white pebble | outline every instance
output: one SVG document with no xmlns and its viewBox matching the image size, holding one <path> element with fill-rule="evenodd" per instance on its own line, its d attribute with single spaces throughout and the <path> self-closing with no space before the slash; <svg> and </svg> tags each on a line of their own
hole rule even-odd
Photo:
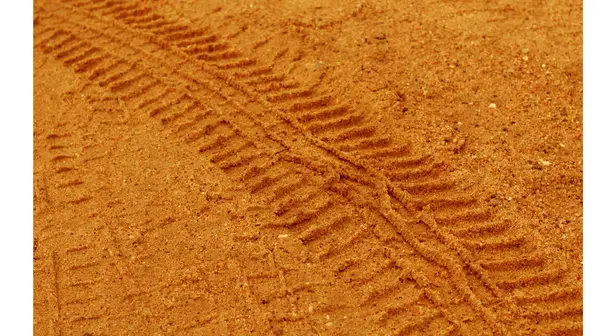
<svg viewBox="0 0 600 336">
<path fill-rule="evenodd" d="M 491 103 L 488 107 L 492 109 L 496 109 L 497 107 L 498 106 L 494 103 Z"/>
</svg>

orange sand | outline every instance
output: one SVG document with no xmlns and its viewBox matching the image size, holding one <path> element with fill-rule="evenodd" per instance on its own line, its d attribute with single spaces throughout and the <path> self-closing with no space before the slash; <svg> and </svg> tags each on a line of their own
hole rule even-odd
<svg viewBox="0 0 600 336">
<path fill-rule="evenodd" d="M 582 3 L 528 1 L 328 1 L 154 1 L 35 1 L 34 39 L 35 127 L 34 329 L 40 335 L 582 335 Z"/>
</svg>

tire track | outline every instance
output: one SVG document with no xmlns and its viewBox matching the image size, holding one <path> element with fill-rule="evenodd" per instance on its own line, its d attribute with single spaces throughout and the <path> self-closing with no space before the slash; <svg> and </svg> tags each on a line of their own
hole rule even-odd
<svg viewBox="0 0 600 336">
<path fill-rule="evenodd" d="M 435 162 L 431 157 L 414 156 L 406 144 L 397 144 L 365 115 L 357 112 L 325 95 L 319 95 L 314 87 L 300 88 L 292 81 L 285 82 L 285 76 L 270 73 L 269 68 L 259 65 L 227 47 L 199 49 L 218 42 L 218 38 L 205 29 L 195 30 L 150 13 L 152 9 L 137 9 L 132 5 L 122 8 L 94 4 L 89 11 L 99 11 L 97 18 L 109 18 L 130 27 L 142 37 L 157 43 L 164 53 L 176 54 L 180 52 L 188 55 L 184 60 L 194 58 L 209 75 L 228 82 L 251 101 L 258 100 L 263 107 L 250 106 L 254 109 L 265 109 L 281 121 L 273 124 L 273 118 L 258 120 L 240 112 L 228 113 L 229 117 L 234 116 L 237 124 L 252 130 L 247 138 L 239 128 L 226 121 L 219 131 L 220 121 L 203 119 L 209 112 L 190 118 L 188 122 L 179 124 L 178 133 L 196 127 L 188 137 L 190 145 L 204 135 L 212 138 L 198 148 L 201 153 L 215 153 L 215 164 L 231 158 L 222 168 L 249 182 L 249 189 L 256 195 L 268 194 L 271 202 L 279 197 L 285 200 L 275 207 L 275 213 L 285 214 L 303 201 L 288 195 L 300 181 L 291 176 L 294 171 L 307 166 L 297 164 L 286 170 L 278 160 L 268 159 L 275 153 L 292 148 L 289 139 L 324 150 L 339 163 L 333 169 L 346 178 L 356 178 L 353 183 L 337 183 L 333 191 L 346 197 L 350 193 L 375 188 L 384 205 L 373 205 L 386 221 L 405 226 L 396 230 L 421 254 L 446 267 L 458 283 L 467 283 L 462 264 L 476 274 L 483 290 L 496 299 L 506 295 L 508 290 L 516 291 L 530 289 L 545 292 L 546 283 L 556 283 L 565 271 L 561 266 L 553 266 L 549 257 L 535 259 L 534 252 L 539 250 L 539 242 L 514 233 L 514 227 L 494 218 L 471 194 L 457 194 L 452 180 L 445 177 L 444 163 Z M 308 246 L 335 231 L 340 218 L 333 218 L 325 223 L 310 223 L 311 218 L 320 217 L 319 213 L 301 212 L 282 225 L 284 233 L 302 224 L 306 228 L 299 233 Z M 146 76 L 125 65 L 115 74 L 116 62 L 91 75 L 105 79 L 98 84 L 118 94 Z M 55 43 L 43 42 L 44 50 L 62 60 L 83 47 L 72 48 L 86 44 L 69 35 L 53 33 L 49 41 L 63 37 Z M 184 111 L 191 105 L 181 105 L 181 101 L 193 100 L 193 95 L 187 92 L 180 96 L 175 95 L 164 104 L 150 109 L 149 116 L 154 117 L 169 111 Z M 465 285 L 460 290 L 470 304 L 492 324 L 499 323 Z M 514 314 L 525 309 L 513 294 L 505 301 L 509 313 Z M 248 140 L 257 135 L 273 140 L 265 155 L 258 152 L 266 148 Z M 370 173 L 373 178 L 369 179 L 344 172 L 348 164 Z M 501 276 L 502 268 L 508 265 L 524 276 L 516 279 Z M 139 104 L 142 109 L 164 99 L 169 93 L 163 92 Z M 443 258 L 433 249 L 423 247 L 428 244 L 442 250 L 448 247 L 456 258 Z M 160 119 L 165 125 L 179 118 L 178 114 L 169 114 Z M 417 219 L 407 221 L 398 214 L 403 210 Z M 156 77 L 151 77 L 143 87 L 156 88 L 161 84 L 152 84 Z M 416 231 L 431 239 L 425 244 L 415 236 Z M 221 96 L 221 101 L 240 108 L 230 99 Z M 321 243 L 317 249 L 323 255 L 329 255 Z M 133 99 L 146 95 L 136 90 L 137 96 L 120 96 Z M 248 149 L 247 156 L 237 155 L 238 151 Z M 320 181 L 312 185 L 315 191 L 319 190 Z M 89 53 L 79 58 L 80 62 L 93 53 Z M 139 24 L 139 20 L 148 20 L 149 24 Z M 251 86 L 267 83 L 265 88 Z M 519 260 L 535 260 L 526 263 Z"/>
<path fill-rule="evenodd" d="M 111 209 L 123 203 L 114 199 L 105 204 L 98 201 L 104 197 L 92 197 L 87 208 L 68 206 L 40 220 L 51 220 L 55 225 L 47 227 L 42 233 L 37 250 L 34 271 L 36 279 L 36 322 L 46 323 L 51 329 L 44 329 L 56 335 L 81 335 L 93 330 L 105 330 L 117 335 L 126 335 L 139 332 L 178 334 L 193 327 L 211 334 L 219 333 L 224 334 L 222 326 L 236 325 L 235 317 L 220 318 L 210 313 L 216 306 L 212 291 L 214 286 L 208 279 L 189 273 L 190 267 L 169 279 L 134 277 L 134 266 L 140 268 L 139 263 L 159 263 L 157 254 L 140 254 L 136 246 L 160 240 L 160 232 L 178 223 L 173 217 L 161 218 L 162 211 L 175 213 L 174 209 L 149 212 L 150 206 L 142 206 L 136 209 L 122 208 L 129 213 L 118 212 L 114 215 L 99 215 L 98 209 Z M 41 140 L 58 147 L 56 140 L 61 139 L 81 143 L 81 139 L 72 132 L 54 132 Z M 146 213 L 145 219 L 134 228 L 137 236 L 131 237 L 131 233 L 121 223 L 132 215 L 131 210 L 137 214 Z M 141 300 L 158 296 L 161 300 L 158 304 L 154 303 L 151 311 L 138 305 Z M 72 149 L 72 155 L 83 162 L 91 158 Z M 168 317 L 172 314 L 185 316 L 185 320 L 173 321 Z M 250 330 L 247 324 L 237 322 L 237 330 Z M 47 161 L 52 161 L 53 153 L 49 153 Z M 57 129 L 64 131 L 64 125 L 58 125 Z M 79 171 L 78 176 L 89 176 Z M 138 264 L 133 264 L 130 260 L 137 260 Z"/>
<path fill-rule="evenodd" d="M 139 282 L 137 278 L 133 278 L 132 270 L 127 261 L 130 256 L 122 247 L 126 242 L 116 238 L 108 225 L 102 224 L 93 229 L 95 233 L 92 241 L 89 235 L 74 235 L 68 240 L 80 245 L 69 244 L 67 240 L 63 240 L 63 246 L 52 253 L 55 279 L 55 291 L 58 311 L 55 334 L 60 335 L 80 335 L 87 330 L 112 330 L 113 334 L 124 335 L 143 330 L 147 332 L 158 332 L 161 325 L 172 325 L 170 334 L 175 333 L 175 328 L 184 329 L 184 325 L 170 323 L 168 316 L 172 314 L 178 314 L 192 321 L 200 313 L 206 316 L 202 322 L 207 325 L 213 320 L 207 311 L 210 307 L 214 307 L 208 283 L 199 278 L 192 277 L 185 273 L 177 277 L 175 281 L 157 283 L 153 280 L 148 284 Z M 164 298 L 161 304 L 153 306 L 152 312 L 139 313 L 135 305 L 141 299 L 153 297 Z M 120 288 L 131 282 L 136 283 L 135 291 L 125 291 Z M 147 319 L 153 320 L 153 325 L 147 326 Z M 193 306 L 193 318 L 189 312 Z"/>
<path fill-rule="evenodd" d="M 250 189 L 256 192 L 263 190 L 267 188 L 277 180 L 273 178 L 269 179 L 265 177 L 261 177 L 263 178 L 251 185 Z M 252 167 L 257 169 L 249 169 L 244 176 L 247 178 L 253 177 L 254 173 L 259 172 L 262 167 L 258 165 Z M 280 196 L 284 193 L 286 189 L 277 189 L 274 194 Z M 214 145 L 220 144 L 220 146 L 223 146 L 222 139 L 221 137 L 221 141 L 216 142 L 212 141 L 208 143 L 214 143 Z M 208 145 L 201 149 L 209 150 L 212 146 Z M 267 163 L 262 163 L 262 166 L 269 165 L 268 161 Z M 205 130 L 204 134 L 209 133 L 208 135 L 213 134 L 210 132 L 206 132 Z M 212 127 L 211 130 L 216 128 Z M 213 158 L 214 161 L 220 161 L 216 160 Z M 218 136 L 216 136 L 218 140 Z M 290 190 L 289 188 L 286 190 Z M 181 129 L 181 127 L 178 128 Z"/>
<path fill-rule="evenodd" d="M 72 139 L 72 134 L 68 132 L 62 133 L 52 132 L 46 136 L 47 148 L 48 152 L 51 156 L 50 161 L 51 170 L 53 174 L 50 181 L 53 191 L 59 192 L 63 195 L 68 195 L 66 205 L 76 205 L 90 200 L 91 198 L 84 190 L 84 181 L 80 178 L 81 174 L 78 167 L 81 167 L 82 163 L 79 159 L 81 149 L 81 145 Z M 50 199 L 57 198 L 50 195 Z"/>
<path fill-rule="evenodd" d="M 89 180 L 85 170 L 85 163 L 97 157 L 99 146 L 90 143 L 69 123 L 60 123 L 36 141 L 45 144 L 46 169 L 49 173 L 47 193 L 49 201 L 57 211 L 43 215 L 37 214 L 39 222 L 44 224 L 38 229 L 38 250 L 34 259 L 37 269 L 34 273 L 36 297 L 40 298 L 35 306 L 36 322 L 49 320 L 51 333 L 58 335 L 79 335 L 91 325 L 97 323 L 113 326 L 124 317 L 115 312 L 120 308 L 126 310 L 118 298 L 106 296 L 106 288 L 111 284 L 110 280 L 122 279 L 123 273 L 117 273 L 121 266 L 105 254 L 114 251 L 108 238 L 107 226 L 98 221 L 97 209 L 101 207 L 98 203 L 95 187 Z M 51 288 L 46 287 L 45 282 L 51 282 Z M 50 273 L 53 281 L 47 279 Z M 93 236 L 88 236 L 88 232 L 93 232 Z"/>
</svg>

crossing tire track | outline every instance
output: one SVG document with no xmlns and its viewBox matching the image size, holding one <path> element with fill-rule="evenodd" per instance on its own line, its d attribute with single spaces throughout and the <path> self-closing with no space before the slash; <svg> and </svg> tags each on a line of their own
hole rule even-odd
<svg viewBox="0 0 600 336">
<path fill-rule="evenodd" d="M 162 124 L 166 130 L 202 155 L 207 155 L 214 164 L 244 182 L 257 201 L 269 205 L 273 222 L 262 226 L 272 239 L 272 247 L 280 245 L 282 239 L 299 240 L 306 251 L 327 273 L 331 270 L 376 267 L 350 258 L 334 267 L 333 260 L 348 257 L 351 251 L 365 242 L 386 249 L 385 262 L 374 276 L 361 280 L 368 288 L 356 285 L 349 290 L 364 293 L 365 301 L 357 306 L 332 305 L 321 310 L 330 313 L 348 311 L 377 314 L 387 327 L 399 333 L 444 331 L 467 334 L 473 331 L 490 330 L 494 333 L 511 333 L 535 320 L 540 331 L 575 333 L 579 317 L 578 296 L 539 295 L 539 301 L 525 303 L 519 296 L 524 291 L 533 290 L 537 293 L 553 293 L 560 290 L 566 268 L 549 256 L 540 258 L 537 252 L 545 250 L 539 238 L 520 234 L 517 223 L 508 223 L 481 205 L 481 201 L 450 176 L 447 163 L 414 151 L 410 145 L 401 143 L 364 113 L 338 101 L 316 86 L 304 86 L 241 54 L 206 28 L 196 29 L 153 13 L 151 8 L 125 2 L 68 1 L 68 5 L 51 4 L 47 11 L 41 10 L 42 20 L 61 28 L 42 28 L 36 38 L 36 48 L 54 57 Z M 304 268 L 276 269 L 272 253 L 262 257 L 268 259 L 268 272 L 248 276 L 249 286 L 260 302 L 269 303 L 269 310 L 285 301 L 290 315 L 273 318 L 287 328 L 304 319 L 296 303 L 290 300 L 291 291 L 285 279 L 303 279 L 310 276 Z M 402 291 L 395 276 L 383 276 L 390 268 L 410 280 L 418 300 L 397 306 L 395 291 Z M 370 311 L 367 306 L 376 300 L 388 300 L 393 309 Z M 379 223 L 363 227 L 341 213 L 350 213 Z M 572 300 L 566 311 L 544 306 L 553 300 Z M 307 293 L 327 297 L 331 286 L 318 286 Z M 443 284 L 432 285 L 435 269 L 447 274 Z M 285 297 L 267 293 L 261 294 L 261 288 L 277 288 L 278 281 Z M 468 317 L 457 317 L 451 312 L 457 304 L 470 312 Z M 398 241 L 411 253 L 392 258 Z M 503 310 L 494 315 L 490 307 L 493 302 L 501 302 Z M 53 157 L 52 162 L 68 161 L 70 157 L 64 154 Z M 412 318 L 401 315 L 415 307 L 419 313 Z M 556 323 L 550 318 L 537 318 L 564 315 L 566 320 Z M 131 45 L 118 37 L 118 32 L 131 37 Z M 223 94 L 222 88 L 233 88 L 233 93 Z M 324 156 L 325 160 L 316 159 L 312 151 Z M 63 185 L 74 187 L 78 181 L 74 180 Z M 56 169 L 68 173 L 69 166 Z M 378 200 L 369 203 L 367 194 Z M 335 281 L 334 286 L 343 286 L 342 281 Z M 387 233 L 379 236 L 377 229 Z M 158 50 L 154 56 L 148 50 Z"/>
</svg>

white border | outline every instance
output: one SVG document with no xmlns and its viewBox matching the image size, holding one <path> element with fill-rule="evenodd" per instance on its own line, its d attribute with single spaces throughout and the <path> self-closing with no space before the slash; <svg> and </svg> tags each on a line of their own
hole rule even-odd
<svg viewBox="0 0 600 336">
<path fill-rule="evenodd" d="M 0 32 L 2 39 L 2 50 L 0 62 L 2 70 L 0 94 L 2 98 L 0 109 L 1 113 L 0 140 L 2 146 L 0 170 L 0 255 L 1 261 L 0 296 L 1 335 L 33 335 L 33 253 L 32 249 L 33 215 L 33 47 L 33 1 L 1 1 L 0 6 Z"/>
<path fill-rule="evenodd" d="M 598 174 L 600 167 L 597 154 L 600 143 L 597 128 L 599 126 L 598 119 L 600 87 L 598 77 L 600 68 L 598 62 L 600 55 L 598 49 L 599 33 L 598 16 L 600 12 L 600 3 L 596 0 L 585 0 L 584 5 L 584 133 L 584 275 L 584 335 L 600 335 L 600 327 L 598 321 L 598 305 L 599 293 L 598 258 L 600 254 L 598 228 Z"/>
<path fill-rule="evenodd" d="M 2 76 L 1 80 L 2 106 L 2 127 L 0 131 L 0 140 L 2 144 L 2 153 L 0 201 L 2 212 L 0 230 L 0 254 L 3 275 L 0 279 L 0 315 L 3 321 L 1 328 L 3 334 L 18 335 L 33 335 L 33 289 L 32 236 L 33 214 L 32 210 L 33 190 L 33 55 L 33 28 L 32 1 L 1 1 L 0 12 L 4 14 L 0 20 L 3 50 L 1 54 Z M 585 335 L 600 335 L 597 320 L 600 276 L 599 278 L 596 259 L 599 255 L 598 228 L 597 193 L 599 165 L 597 157 L 592 154 L 598 151 L 598 120 L 600 87 L 598 79 L 600 54 L 597 49 L 600 33 L 597 16 L 600 12 L 600 3 L 595 0 L 585 0 L 584 5 L 584 199 L 584 318 Z"/>
</svg>

